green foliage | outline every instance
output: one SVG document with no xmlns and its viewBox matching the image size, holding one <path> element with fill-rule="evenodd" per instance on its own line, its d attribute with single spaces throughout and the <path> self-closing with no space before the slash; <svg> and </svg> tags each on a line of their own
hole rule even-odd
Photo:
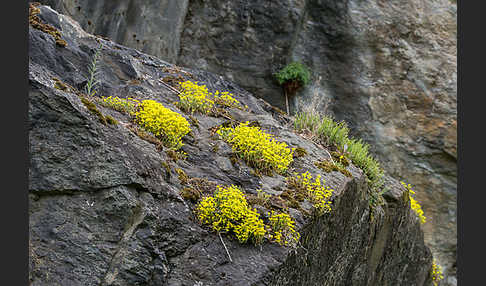
<svg viewBox="0 0 486 286">
<path fill-rule="evenodd" d="M 333 190 L 326 186 L 321 185 L 321 176 L 318 174 L 312 183 L 313 176 L 307 171 L 304 173 L 295 175 L 287 178 L 287 186 L 297 192 L 301 194 L 301 199 L 304 198 L 309 199 L 312 203 L 319 216 L 325 213 L 328 213 L 332 210 L 331 205 L 331 198 Z M 322 184 L 324 184 L 326 180 L 322 180 Z"/>
<path fill-rule="evenodd" d="M 88 67 L 88 77 L 86 78 L 87 82 L 86 86 L 85 87 L 85 93 L 90 96 L 91 96 L 95 95 L 97 91 L 96 86 L 99 82 L 97 78 L 98 74 L 98 61 L 101 55 L 101 51 L 103 46 L 101 42 L 100 45 L 93 56 L 92 60 L 89 66 Z"/>
<path fill-rule="evenodd" d="M 266 133 L 256 126 L 249 126 L 249 122 L 239 124 L 237 127 L 221 127 L 217 132 L 223 139 L 225 141 L 232 145 L 232 150 L 249 164 L 263 172 L 271 174 L 273 170 L 283 174 L 287 169 L 289 165 L 293 160 L 293 152 L 292 148 L 289 148 L 285 142 L 279 142 L 275 140 L 272 135 Z"/>
<path fill-rule="evenodd" d="M 335 122 L 332 118 L 313 113 L 301 112 L 295 116 L 294 127 L 297 131 L 306 132 L 310 132 L 314 138 L 329 146 L 334 146 L 346 153 L 354 164 L 362 169 L 369 179 L 371 188 L 376 191 L 383 186 L 382 176 L 385 174 L 378 161 L 368 153 L 369 145 L 360 140 L 349 138 L 349 129 L 345 122 Z"/>
<path fill-rule="evenodd" d="M 236 186 L 232 185 L 227 187 L 222 187 L 218 186 L 213 196 L 208 196 L 203 198 L 196 208 L 197 218 L 204 224 L 209 224 L 213 230 L 220 232 L 223 231 L 230 232 L 235 234 L 240 243 L 244 243 L 249 240 L 256 244 L 260 244 L 266 233 L 264 222 L 259 217 L 259 213 L 255 210 L 251 210 L 243 192 Z"/>
<path fill-rule="evenodd" d="M 274 234 L 270 235 L 275 241 L 281 245 L 287 246 L 291 246 L 295 247 L 300 239 L 300 235 L 295 229 L 295 222 L 288 214 L 284 213 L 275 213 L 272 209 L 271 214 L 269 219 L 272 230 Z"/>
<path fill-rule="evenodd" d="M 178 149 L 183 146 L 182 137 L 190 132 L 190 125 L 188 121 L 179 114 L 165 107 L 161 104 L 153 100 L 143 100 L 139 106 L 139 110 L 135 114 L 136 120 L 139 125 L 159 138 L 164 142 L 164 144 L 170 148 Z"/>
<path fill-rule="evenodd" d="M 421 224 L 425 223 L 426 222 L 426 218 L 420 204 L 419 203 L 413 196 L 415 193 L 413 190 L 411 185 L 404 182 L 400 182 L 407 191 L 408 193 L 411 204 L 411 209 L 416 213 L 420 220 Z"/>
<path fill-rule="evenodd" d="M 292 62 L 283 68 L 282 70 L 275 74 L 275 76 L 279 84 L 282 85 L 287 82 L 295 81 L 300 83 L 300 85 L 305 86 L 310 80 L 310 73 L 306 66 L 298 62 Z"/>
</svg>

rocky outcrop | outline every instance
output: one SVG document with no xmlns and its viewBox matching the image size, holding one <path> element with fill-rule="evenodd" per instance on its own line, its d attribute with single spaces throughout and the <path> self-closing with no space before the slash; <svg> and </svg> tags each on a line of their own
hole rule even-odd
<svg viewBox="0 0 486 286">
<path fill-rule="evenodd" d="M 349 123 L 354 135 L 362 138 L 372 146 L 372 151 L 391 175 L 414 185 L 429 221 L 424 226 L 427 242 L 450 278 L 450 285 L 454 285 L 457 236 L 456 213 L 457 184 L 456 37 L 456 2 L 447 0 L 391 2 L 350 0 L 337 2 L 325 0 L 279 1 L 196 1 L 162 0 L 139 3 L 132 1 L 119 1 L 115 3 L 103 1 L 41 0 L 46 4 L 76 19 L 86 31 L 108 37 L 117 42 L 156 56 L 169 62 L 222 75 L 259 97 L 284 110 L 285 104 L 281 89 L 274 80 L 273 74 L 291 60 L 299 60 L 308 65 L 313 73 L 313 82 L 291 99 L 291 109 L 295 111 L 309 109 L 334 116 Z"/>
<path fill-rule="evenodd" d="M 45 6 L 39 6 L 39 20 L 50 25 L 59 31 L 67 46 L 58 46 L 52 36 L 33 27 L 29 28 L 29 138 L 30 157 L 29 178 L 29 276 L 31 285 L 316 285 L 430 285 L 431 252 L 424 244 L 423 234 L 416 216 L 411 210 L 407 195 L 394 179 L 388 178 L 384 204 L 371 210 L 365 176 L 361 170 L 351 164 L 348 169 L 352 174 L 351 179 L 338 172 L 324 173 L 312 164 L 316 159 L 328 156 L 324 148 L 294 133 L 287 117 L 240 87 L 220 76 L 203 71 L 177 67 L 154 57 L 86 33 L 77 22 Z M 238 184 L 249 194 L 255 194 L 258 187 L 275 196 L 285 184 L 282 176 L 257 176 L 243 161 L 230 161 L 231 147 L 212 136 L 212 128 L 227 122 L 228 118 L 196 115 L 192 119 L 192 136 L 185 136 L 183 149 L 188 158 L 175 160 L 162 148 L 137 136 L 128 115 L 97 105 L 102 116 L 111 115 L 119 123 L 112 125 L 102 123 L 81 100 L 88 65 L 99 43 L 103 43 L 99 68 L 101 85 L 97 95 L 154 99 L 189 118 L 172 104 L 179 97 L 159 79 L 169 76 L 182 76 L 205 83 L 210 90 L 226 90 L 235 94 L 248 110 L 229 109 L 229 116 L 238 121 L 253 121 L 291 146 L 304 148 L 309 155 L 295 159 L 290 171 L 319 173 L 334 190 L 332 213 L 316 218 L 305 216 L 298 210 L 291 209 L 302 235 L 300 248 L 287 248 L 267 241 L 260 246 L 242 245 L 230 236 L 222 236 L 234 261 L 229 261 L 223 245 L 216 234 L 198 223 L 193 214 L 194 203 L 180 195 L 185 184 L 176 171 L 181 170 L 190 178 L 199 178 L 222 185 Z"/>
</svg>

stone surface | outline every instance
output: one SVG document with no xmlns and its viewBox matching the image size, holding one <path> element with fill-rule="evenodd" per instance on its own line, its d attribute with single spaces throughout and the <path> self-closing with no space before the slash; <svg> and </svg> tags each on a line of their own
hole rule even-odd
<svg viewBox="0 0 486 286">
<path fill-rule="evenodd" d="M 203 69 L 223 76 L 270 103 L 285 110 L 282 92 L 272 75 L 291 60 L 299 60 L 309 66 L 313 73 L 312 83 L 289 100 L 293 112 L 308 109 L 333 116 L 348 123 L 355 135 L 370 143 L 372 151 L 391 175 L 413 184 L 429 221 L 424 227 L 427 242 L 446 271 L 446 276 L 454 277 L 455 270 L 457 235 L 456 212 L 457 185 L 456 36 L 456 2 L 447 0 L 369 1 L 348 0 L 344 1 L 313 0 L 263 1 L 250 0 L 240 1 L 189 1 L 185 0 L 115 1 L 40 0 L 55 9 L 76 19 L 86 31 L 102 35 L 122 44 L 156 56 L 169 62 L 193 68 Z"/>
<path fill-rule="evenodd" d="M 299 210 L 292 209 L 302 233 L 301 247 L 294 250 L 267 241 L 260 247 L 240 244 L 229 235 L 221 236 L 234 260 L 230 262 L 218 235 L 198 223 L 193 213 L 194 203 L 183 199 L 180 192 L 184 186 L 175 171 L 178 167 L 191 177 L 203 178 L 222 185 L 237 184 L 250 193 L 266 185 L 272 187 L 279 185 L 274 178 L 260 178 L 242 161 L 231 167 L 221 157 L 227 158 L 231 149 L 223 142 L 211 137 L 211 128 L 224 123 L 227 119 L 196 115 L 200 127 L 191 126 L 194 137 L 185 136 L 183 149 L 188 155 L 186 159 L 174 161 L 162 150 L 137 136 L 129 127 L 133 124 L 128 115 L 98 105 L 101 112 L 114 117 L 119 123 L 115 125 L 103 125 L 81 102 L 79 94 L 86 83 L 87 67 L 99 43 L 103 43 L 99 65 L 101 85 L 97 96 L 115 96 L 157 100 L 173 110 L 180 112 L 173 104 L 178 96 L 159 81 L 174 66 L 157 58 L 86 33 L 76 21 L 45 6 L 40 6 L 40 19 L 56 27 L 67 42 L 67 47 L 58 47 L 51 36 L 29 27 L 29 141 L 30 155 L 29 178 L 29 285 L 321 285 L 346 285 L 351 281 L 355 285 L 430 285 L 431 252 L 425 244 L 421 228 L 398 182 L 390 178 L 387 184 L 391 190 L 385 197 L 385 205 L 370 211 L 364 173 L 353 165 L 348 167 L 354 177 L 349 178 L 337 172 L 323 173 L 312 164 L 316 159 L 328 157 L 324 149 L 293 132 L 288 118 L 278 113 L 267 103 L 222 77 L 205 71 L 183 68 L 195 80 L 205 83 L 210 90 L 231 91 L 244 104 L 248 105 L 248 111 L 230 110 L 239 120 L 258 121 L 264 129 L 291 146 L 306 148 L 309 155 L 294 160 L 290 171 L 320 174 L 334 191 L 333 213 L 317 218 L 303 217 Z M 56 89 L 54 78 L 69 86 L 67 90 Z M 213 151 L 216 142 L 220 147 Z"/>
</svg>

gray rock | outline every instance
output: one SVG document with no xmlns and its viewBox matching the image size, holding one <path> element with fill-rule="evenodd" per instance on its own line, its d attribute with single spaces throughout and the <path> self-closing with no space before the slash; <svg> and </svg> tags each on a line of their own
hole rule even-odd
<svg viewBox="0 0 486 286">
<path fill-rule="evenodd" d="M 320 174 L 335 191 L 332 213 L 318 218 L 298 216 L 298 210 L 291 211 L 300 220 L 301 246 L 297 249 L 289 249 L 267 241 L 258 247 L 240 244 L 231 236 L 223 234 L 222 238 L 232 258 L 231 263 L 217 234 L 198 223 L 194 216 L 192 202 L 184 200 L 180 193 L 183 187 L 174 169 L 179 168 L 189 176 L 207 179 L 221 185 L 236 184 L 251 191 L 263 186 L 260 180 L 241 160 L 234 172 L 225 172 L 226 165 L 216 159 L 228 153 L 222 146 L 218 152 L 212 152 L 213 142 L 209 129 L 225 120 L 199 115 L 200 128 L 193 127 L 194 138 L 184 137 L 184 150 L 189 154 L 185 160 L 172 161 L 164 151 L 137 136 L 128 128 L 131 123 L 127 115 L 99 106 L 100 112 L 114 116 L 119 125 L 103 125 L 82 103 L 77 93 L 84 87 L 87 66 L 99 41 L 103 43 L 100 62 L 100 79 L 102 83 L 98 96 L 133 96 L 139 99 L 153 99 L 176 111 L 181 112 L 172 104 L 178 96 L 157 81 L 164 75 L 163 67 L 175 67 L 154 57 L 84 32 L 77 22 L 42 5 L 40 15 L 44 21 L 57 26 L 68 45 L 64 47 L 57 47 L 51 36 L 29 27 L 29 278 L 31 285 L 320 285 L 346 285 L 350 281 L 355 285 L 430 285 L 429 272 L 433 256 L 424 241 L 418 221 L 405 200 L 387 200 L 383 206 L 374 209 L 372 219 L 364 174 L 354 166 L 349 167 L 354 178 L 348 178 L 339 173 L 322 173 L 312 163 L 316 158 L 328 156 L 325 150 L 297 135 L 292 135 L 292 144 L 307 146 L 315 157 L 306 156 L 296 159 L 289 172 L 309 170 L 313 174 Z M 194 80 L 206 83 L 211 90 L 227 90 L 236 94 L 252 110 L 242 114 L 242 119 L 253 121 L 266 117 L 275 119 L 272 130 L 277 138 L 284 141 L 293 132 L 286 117 L 269 111 L 268 105 L 236 85 L 211 73 L 183 68 L 193 74 Z M 54 77 L 72 87 L 63 91 L 54 87 Z M 396 182 L 390 185 L 398 196 L 404 190 L 393 187 Z M 169 171 L 162 166 L 169 165 Z"/>
</svg>

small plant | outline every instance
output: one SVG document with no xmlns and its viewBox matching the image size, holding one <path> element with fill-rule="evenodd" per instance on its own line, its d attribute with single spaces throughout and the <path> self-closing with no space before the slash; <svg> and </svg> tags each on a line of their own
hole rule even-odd
<svg viewBox="0 0 486 286">
<path fill-rule="evenodd" d="M 289 165 L 293 160 L 293 152 L 292 148 L 289 148 L 285 142 L 279 142 L 275 140 L 272 135 L 266 133 L 256 126 L 249 126 L 249 122 L 245 122 L 240 124 L 234 128 L 232 127 L 221 127 L 217 132 L 223 139 L 225 141 L 232 145 L 232 150 L 241 158 L 249 164 L 263 172 L 270 174 L 275 170 L 279 173 L 284 173 L 287 169 Z"/>
<path fill-rule="evenodd" d="M 286 66 L 281 70 L 275 76 L 279 84 L 283 86 L 286 102 L 287 114 L 291 114 L 289 112 L 288 95 L 294 95 L 297 90 L 301 87 L 307 85 L 310 80 L 310 73 L 308 69 L 302 64 L 298 62 L 292 62 Z"/>
<path fill-rule="evenodd" d="M 137 111 L 138 106 L 140 103 L 140 101 L 130 97 L 126 99 L 117 97 L 110 96 L 108 97 L 103 97 L 98 99 L 97 101 L 103 106 L 114 109 L 115 110 L 132 115 Z"/>
<path fill-rule="evenodd" d="M 438 286 L 441 279 L 442 280 L 444 278 L 441 266 L 437 264 L 436 263 L 435 259 L 433 259 L 433 262 L 430 275 L 431 275 L 432 279 L 432 282 L 434 286 Z"/>
<path fill-rule="evenodd" d="M 313 204 L 313 205 L 316 210 L 318 215 L 321 215 L 325 213 L 328 213 L 332 210 L 331 205 L 331 198 L 333 190 L 326 186 L 321 185 L 321 176 L 318 174 L 312 183 L 313 176 L 307 171 L 307 172 L 290 177 L 287 178 L 287 186 L 297 192 L 301 194 L 300 199 L 305 198 L 309 199 Z M 323 180 L 322 184 L 324 184 L 326 180 Z"/>
<path fill-rule="evenodd" d="M 87 82 L 86 86 L 85 87 L 85 93 L 89 96 L 93 96 L 95 95 L 97 91 L 96 86 L 99 82 L 97 79 L 98 73 L 97 69 L 98 67 L 98 61 L 101 54 L 102 47 L 103 47 L 102 43 L 100 43 L 100 45 L 93 56 L 93 58 L 89 66 L 88 67 L 88 77 L 86 78 Z"/>
<path fill-rule="evenodd" d="M 179 114 L 165 107 L 161 104 L 153 100 L 144 100 L 139 104 L 139 109 L 135 114 L 136 120 L 139 125 L 162 140 L 167 147 L 177 150 L 183 145 L 181 138 L 191 131 L 190 126 L 188 121 Z"/>
<path fill-rule="evenodd" d="M 185 81 L 180 83 L 181 92 L 179 95 L 180 100 L 177 104 L 178 107 L 184 111 L 192 113 L 198 111 L 205 114 L 209 114 L 214 106 L 214 101 L 210 99 L 210 95 L 206 86 L 204 85 L 200 85 L 199 86 L 197 82 Z"/>
<path fill-rule="evenodd" d="M 232 185 L 225 187 L 218 186 L 212 197 L 211 195 L 203 198 L 196 208 L 197 218 L 204 224 L 209 224 L 213 230 L 220 232 L 224 231 L 234 233 L 240 243 L 245 243 L 249 240 L 256 244 L 261 244 L 266 233 L 264 222 L 259 217 L 259 213 L 255 210 L 251 209 L 242 191 L 236 186 Z"/>
<path fill-rule="evenodd" d="M 284 213 L 275 213 L 272 209 L 271 215 L 269 219 L 271 228 L 274 233 L 271 237 L 278 243 L 281 245 L 295 247 L 300 239 L 300 235 L 295 229 L 295 222 L 288 214 Z"/>
<path fill-rule="evenodd" d="M 369 154 L 369 145 L 360 140 L 349 138 L 349 129 L 345 122 L 335 122 L 332 118 L 313 113 L 301 112 L 295 116 L 294 127 L 298 131 L 307 131 L 312 133 L 314 138 L 328 146 L 335 146 L 337 150 L 335 154 L 339 156 L 338 159 L 342 158 L 343 159 L 349 158 L 354 164 L 362 169 L 368 177 L 371 189 L 376 193 L 383 185 L 382 179 L 384 172 L 378 161 Z M 345 160 L 340 160 L 341 164 L 345 165 Z"/>
<path fill-rule="evenodd" d="M 234 95 L 228 92 L 222 92 L 216 91 L 214 94 L 214 101 L 215 103 L 225 107 L 234 107 L 239 108 L 241 107 L 241 103 L 232 96 Z"/>
<path fill-rule="evenodd" d="M 323 170 L 328 173 L 334 171 L 340 172 L 344 175 L 348 177 L 352 177 L 352 174 L 346 169 L 344 165 L 338 162 L 334 162 L 327 160 L 321 160 L 314 163 L 315 166 Z"/>
<path fill-rule="evenodd" d="M 412 186 L 409 184 L 404 183 L 406 182 L 400 182 L 408 192 L 409 197 L 411 204 L 411 209 L 416 213 L 420 220 L 421 224 L 425 223 L 426 222 L 426 218 L 420 204 L 419 204 L 417 200 L 415 200 L 413 196 L 416 193 L 412 190 Z"/>
</svg>

